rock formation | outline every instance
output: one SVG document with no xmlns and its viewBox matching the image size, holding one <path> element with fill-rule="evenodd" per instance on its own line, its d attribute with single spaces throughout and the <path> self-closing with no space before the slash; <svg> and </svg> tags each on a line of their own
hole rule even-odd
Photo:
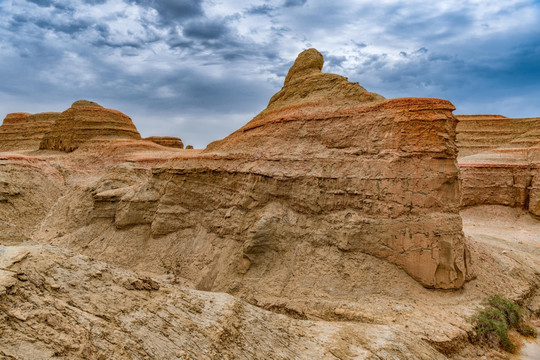
<svg viewBox="0 0 540 360">
<path fill-rule="evenodd" d="M 160 145 L 173 148 L 183 149 L 184 145 L 181 139 L 176 137 L 168 136 L 152 136 L 144 139 L 144 140 L 148 140 Z"/>
<path fill-rule="evenodd" d="M 6 244 L 29 240 L 33 232 L 47 214 L 52 206 L 62 194 L 64 183 L 64 179 L 58 170 L 43 160 L 24 156 L 8 155 L 0 155 L 0 243 Z"/>
<path fill-rule="evenodd" d="M 460 158 L 498 148 L 503 148 L 531 130 L 535 128 L 540 128 L 540 118 L 522 118 L 514 119 L 499 115 L 455 115 L 459 121 L 456 129 L 457 135 L 457 142 L 459 149 L 459 156 Z M 539 138 L 534 139 L 537 142 Z"/>
<path fill-rule="evenodd" d="M 38 150 L 45 133 L 49 131 L 59 117 L 61 113 L 51 112 L 34 114 L 24 113 L 12 113 L 7 115 L 0 127 L 0 151 L 25 150 Z"/>
<path fill-rule="evenodd" d="M 42 140 L 39 149 L 57 150 L 69 152 L 74 150 L 83 144 L 89 141 L 97 141 L 125 139 L 141 139 L 140 135 L 129 117 L 118 111 L 104 108 L 93 102 L 85 100 L 79 100 L 73 104 L 71 108 L 61 113 L 61 114 L 52 127 L 45 135 Z"/>
<path fill-rule="evenodd" d="M 12 141 L 23 127 L 28 130 L 30 114 L 10 114 L 0 131 L 0 158 L 0 358 L 27 360 L 39 358 L 85 359 L 176 358 L 192 359 L 239 358 L 378 358 L 466 360 L 498 357 L 469 341 L 475 336 L 469 319 L 484 298 L 495 293 L 516 299 L 540 315 L 540 262 L 536 236 L 540 222 L 519 209 L 507 207 L 472 208 L 464 210 L 468 243 L 462 230 L 460 203 L 478 204 L 486 202 L 527 207 L 532 214 L 540 212 L 538 167 L 540 130 L 527 118 L 509 135 L 499 127 L 495 141 L 483 135 L 479 120 L 462 121 L 458 145 L 471 152 L 457 163 L 456 126 L 452 103 L 439 99 L 409 98 L 387 100 L 338 75 L 322 73 L 323 56 L 313 49 L 301 53 L 286 77 L 283 88 L 271 98 L 267 108 L 236 132 L 202 150 L 174 149 L 141 139 L 128 116 L 87 101 L 78 101 L 22 144 Z M 461 289 L 444 293 L 430 289 Z"/>
<path fill-rule="evenodd" d="M 540 217 L 540 118 L 532 118 L 514 119 L 492 115 L 460 115 L 457 130 L 457 136 L 460 155 L 459 165 L 461 170 L 462 184 L 462 206 L 489 205 L 503 205 L 523 208 Z"/>
<path fill-rule="evenodd" d="M 295 290 L 321 292 L 327 281 L 349 287 L 336 269 L 345 265 L 351 268 L 351 276 L 362 276 L 354 264 L 366 255 L 385 260 L 400 267 L 426 287 L 449 289 L 460 288 L 469 276 L 468 257 L 458 212 L 460 197 L 456 159 L 454 106 L 445 100 L 411 98 L 387 100 L 338 75 L 321 73 L 322 57 L 314 48 L 301 53 L 287 76 L 283 89 L 272 97 L 268 107 L 242 128 L 223 140 L 213 143 L 199 155 L 169 161 L 164 165 L 146 169 L 136 162 L 129 166 L 123 165 L 86 190 L 86 201 L 94 201 L 93 210 L 77 224 L 63 220 L 72 227 L 61 230 L 57 241 L 54 234 L 40 234 L 48 241 L 75 244 L 79 232 L 89 238 L 78 246 L 107 246 L 101 256 L 125 265 L 140 266 L 140 259 L 148 259 L 147 249 L 137 246 L 141 253 L 122 254 L 120 249 L 140 243 L 153 243 L 154 258 L 169 257 L 171 253 L 181 254 L 183 273 L 201 289 L 238 292 L 241 296 L 260 291 L 276 297 L 279 293 L 294 297 Z M 263 278 L 266 284 L 263 290 L 247 278 Z M 307 285 L 318 281 L 324 272 L 328 278 L 317 287 Z M 93 236 L 104 238 L 102 242 L 91 242 Z M 44 223 L 45 229 L 58 227 Z"/>
<path fill-rule="evenodd" d="M 0 358 L 33 360 L 40 359 L 111 359 L 120 360 L 143 359 L 184 359 L 188 360 L 213 359 L 347 359 L 352 358 L 377 359 L 379 353 L 405 360 L 445 360 L 444 356 L 426 343 L 419 340 L 406 329 L 395 329 L 388 325 L 344 322 L 323 322 L 293 319 L 263 310 L 226 294 L 195 291 L 165 284 L 71 253 L 52 248 L 39 249 L 34 247 L 4 247 L 0 246 Z M 151 284 L 148 288 L 137 284 Z"/>
</svg>

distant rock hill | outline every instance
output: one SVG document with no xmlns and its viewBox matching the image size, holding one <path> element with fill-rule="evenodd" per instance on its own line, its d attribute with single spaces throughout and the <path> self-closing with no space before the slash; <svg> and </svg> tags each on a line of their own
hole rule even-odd
<svg viewBox="0 0 540 360">
<path fill-rule="evenodd" d="M 100 105 L 94 102 L 86 100 L 78 100 L 70 108 L 61 113 L 49 112 L 36 114 L 20 113 L 8 114 L 0 128 L 0 151 L 17 150 L 36 150 L 40 149 L 65 151 L 69 152 L 74 150 L 84 143 L 91 141 L 101 141 L 125 139 L 141 139 L 140 135 L 129 117 L 118 111 L 104 108 Z"/>
<path fill-rule="evenodd" d="M 151 141 L 157 144 L 168 147 L 182 149 L 184 148 L 184 145 L 181 139 L 176 137 L 168 136 L 152 136 L 144 139 L 145 140 Z"/>
<path fill-rule="evenodd" d="M 44 136 L 38 148 L 42 149 L 57 150 L 69 152 L 74 150 L 84 143 L 90 141 L 96 141 L 126 139 L 141 139 L 140 135 L 130 118 L 119 111 L 104 108 L 93 102 L 85 100 L 81 100 L 74 103 L 71 108 L 63 112 Z"/>
</svg>

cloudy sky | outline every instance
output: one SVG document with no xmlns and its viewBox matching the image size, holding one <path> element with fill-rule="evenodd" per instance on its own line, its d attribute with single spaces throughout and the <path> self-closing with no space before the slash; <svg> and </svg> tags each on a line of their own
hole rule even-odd
<svg viewBox="0 0 540 360">
<path fill-rule="evenodd" d="M 224 137 L 244 124 L 265 107 L 270 97 L 281 88 L 286 73 L 298 53 L 306 48 L 315 47 L 325 55 L 325 71 L 344 75 L 368 89 L 389 98 L 412 96 L 445 98 L 455 103 L 458 113 L 494 113 L 514 117 L 540 116 L 540 0 L 452 0 L 444 1 L 406 0 L 260 0 L 256 1 L 204 0 L 0 0 L 0 119 L 10 112 L 63 111 L 74 101 L 82 98 L 96 101 L 106 107 L 117 109 L 131 116 L 143 136 L 168 135 L 181 137 L 185 143 L 203 147 L 211 141 Z"/>
</svg>

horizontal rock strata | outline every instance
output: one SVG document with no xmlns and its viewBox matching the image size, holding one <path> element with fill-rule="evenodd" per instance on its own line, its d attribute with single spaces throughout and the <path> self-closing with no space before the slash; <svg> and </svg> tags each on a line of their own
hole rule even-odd
<svg viewBox="0 0 540 360">
<path fill-rule="evenodd" d="M 463 186 L 461 203 L 463 207 L 481 205 L 502 205 L 525 208 L 535 215 L 540 215 L 539 203 L 540 159 L 540 118 L 513 119 L 494 115 L 460 115 L 457 128 L 460 157 L 459 163 Z"/>
<path fill-rule="evenodd" d="M 515 119 L 509 118 L 499 115 L 455 115 L 459 121 L 456 129 L 457 133 L 457 144 L 459 148 L 459 157 L 464 157 L 487 151 L 505 146 L 534 128 L 540 126 L 540 118 L 529 118 Z"/>
<path fill-rule="evenodd" d="M 106 141 L 124 139 L 141 139 L 140 135 L 129 117 L 118 111 L 104 108 L 94 103 L 83 100 L 74 103 L 72 107 L 61 113 L 50 130 L 44 136 L 39 148 L 42 149 L 57 150 L 69 152 L 74 150 L 83 144 L 89 141 Z"/>
<path fill-rule="evenodd" d="M 183 149 L 184 145 L 181 139 L 176 137 L 168 136 L 152 136 L 144 139 L 144 140 L 148 140 L 160 145 L 174 148 Z"/>
<path fill-rule="evenodd" d="M 0 151 L 25 150 L 38 150 L 45 133 L 49 131 L 59 117 L 61 113 L 53 112 L 46 112 L 37 114 L 21 113 L 12 113 L 7 115 L 0 127 Z"/>
</svg>

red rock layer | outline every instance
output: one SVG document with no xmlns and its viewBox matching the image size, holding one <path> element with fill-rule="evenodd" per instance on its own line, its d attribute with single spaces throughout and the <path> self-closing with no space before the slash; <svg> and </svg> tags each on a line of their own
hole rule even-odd
<svg viewBox="0 0 540 360">
<path fill-rule="evenodd" d="M 83 144 L 90 141 L 118 140 L 119 139 L 141 139 L 140 135 L 129 117 L 118 111 L 104 108 L 91 104 L 88 107 L 86 102 L 78 101 L 69 109 L 61 113 L 54 125 L 45 135 L 40 145 L 39 149 L 44 149 L 57 150 L 69 152 L 74 150 Z"/>
<path fill-rule="evenodd" d="M 183 149 L 184 145 L 181 139 L 176 137 L 166 136 L 152 136 L 144 139 L 144 140 L 148 140 L 160 145 L 174 148 Z"/>
<path fill-rule="evenodd" d="M 536 215 L 540 215 L 540 195 L 538 190 L 540 161 L 540 118 L 511 119 L 499 116 L 477 115 L 459 116 L 460 122 L 457 128 L 460 157 L 459 164 L 461 170 L 462 184 L 462 198 L 461 203 L 463 207 L 488 204 L 521 207 Z"/>
<path fill-rule="evenodd" d="M 23 113 L 12 113 L 7 115 L 0 127 L 0 151 L 25 150 L 35 150 L 39 149 L 39 145 L 46 132 L 50 130 L 61 113 L 51 112 L 35 114 Z"/>
</svg>

